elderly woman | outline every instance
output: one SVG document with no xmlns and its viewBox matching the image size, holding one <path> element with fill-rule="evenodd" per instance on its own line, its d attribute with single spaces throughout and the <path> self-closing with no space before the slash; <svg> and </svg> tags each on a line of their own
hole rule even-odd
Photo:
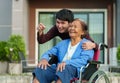
<svg viewBox="0 0 120 83">
<path fill-rule="evenodd" d="M 70 80 L 75 77 L 79 77 L 79 71 L 81 67 L 87 64 L 87 61 L 92 59 L 94 54 L 94 51 L 92 50 L 85 50 L 82 48 L 82 44 L 87 41 L 90 41 L 84 38 L 87 33 L 87 27 L 85 23 L 78 19 L 75 19 L 72 23 L 68 30 L 69 31 L 70 39 L 67 39 L 63 40 L 51 49 L 46 52 L 43 54 L 41 59 L 39 63 L 38 62 L 38 66 L 33 72 L 34 78 L 33 83 L 51 83 L 54 79 L 56 82 L 57 83 L 70 83 Z M 57 66 L 53 65 L 51 65 L 48 63 L 49 59 L 49 54 L 53 54 L 57 56 L 58 58 L 58 62 Z"/>
</svg>

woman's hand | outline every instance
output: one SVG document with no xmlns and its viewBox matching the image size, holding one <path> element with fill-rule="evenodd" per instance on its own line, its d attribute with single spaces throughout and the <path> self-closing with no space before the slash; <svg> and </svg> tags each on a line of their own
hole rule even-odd
<svg viewBox="0 0 120 83">
<path fill-rule="evenodd" d="M 90 50 L 95 48 L 96 46 L 96 44 L 90 41 L 86 42 L 85 41 L 82 45 L 82 48 L 85 50 Z"/>
<path fill-rule="evenodd" d="M 65 68 L 66 63 L 64 62 L 63 62 L 59 64 L 58 63 L 57 70 L 58 71 L 62 72 Z"/>
<path fill-rule="evenodd" d="M 46 59 L 42 59 L 38 64 L 37 66 L 41 68 L 41 69 L 45 69 L 46 70 L 48 65 L 49 67 L 50 65 Z"/>
</svg>

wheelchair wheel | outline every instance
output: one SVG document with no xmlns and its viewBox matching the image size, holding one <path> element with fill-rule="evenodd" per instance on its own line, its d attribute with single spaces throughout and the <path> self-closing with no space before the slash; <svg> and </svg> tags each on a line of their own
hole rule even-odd
<svg viewBox="0 0 120 83">
<path fill-rule="evenodd" d="M 105 72 L 98 70 L 91 76 L 91 77 L 88 82 L 88 83 L 110 83 L 109 79 L 105 73 Z M 101 82 L 101 81 L 102 81 L 103 82 Z"/>
</svg>

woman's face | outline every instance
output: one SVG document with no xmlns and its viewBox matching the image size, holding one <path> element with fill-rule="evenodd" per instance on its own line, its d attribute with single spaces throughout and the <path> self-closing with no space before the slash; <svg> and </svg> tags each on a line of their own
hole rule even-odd
<svg viewBox="0 0 120 83">
<path fill-rule="evenodd" d="M 84 34 L 84 30 L 83 32 L 82 27 L 79 20 L 75 20 L 75 22 L 74 20 L 68 30 L 69 31 L 69 35 L 71 38 L 75 37 L 73 38 L 78 37 L 82 37 L 80 36 Z"/>
</svg>

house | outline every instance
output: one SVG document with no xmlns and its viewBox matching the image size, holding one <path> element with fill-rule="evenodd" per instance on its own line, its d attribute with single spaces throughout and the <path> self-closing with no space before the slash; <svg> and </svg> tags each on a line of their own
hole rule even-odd
<svg viewBox="0 0 120 83">
<path fill-rule="evenodd" d="M 118 44 L 120 44 L 120 39 L 119 35 L 120 27 L 120 9 L 119 11 L 120 5 L 120 1 L 118 0 L 68 0 L 51 0 L 53 1 L 47 0 L 0 0 L 0 40 L 7 40 L 10 35 L 13 34 L 18 34 L 22 35 L 25 39 L 26 47 L 28 58 L 29 59 L 36 59 L 40 58 L 39 54 L 40 55 L 52 46 L 56 44 L 60 39 L 61 38 L 57 37 L 46 43 L 41 45 L 38 44 L 37 39 L 37 28 L 36 28 L 40 22 L 44 23 L 46 25 L 46 29 L 45 32 L 47 32 L 52 26 L 55 22 L 54 16 L 56 12 L 63 8 L 67 8 L 72 10 L 74 12 L 74 16 L 79 18 L 83 20 L 88 24 L 89 28 L 89 32 L 92 38 L 93 39 L 94 39 L 96 43 L 101 43 L 99 42 L 105 43 L 108 45 L 111 50 L 104 50 L 101 54 L 100 60 L 101 59 L 104 65 L 105 64 L 110 64 L 112 60 L 111 61 L 111 57 L 114 56 L 109 54 L 113 54 L 115 55 Z"/>
</svg>

